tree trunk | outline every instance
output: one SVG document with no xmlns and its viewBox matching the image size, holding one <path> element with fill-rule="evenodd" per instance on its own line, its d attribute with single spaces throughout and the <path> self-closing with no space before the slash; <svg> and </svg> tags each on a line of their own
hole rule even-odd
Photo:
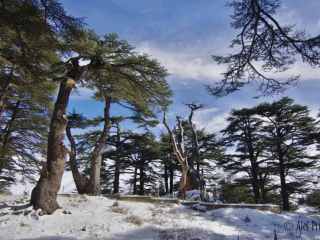
<svg viewBox="0 0 320 240">
<path fill-rule="evenodd" d="M 253 178 L 251 179 L 252 185 L 254 196 L 254 200 L 256 204 L 260 203 L 260 193 L 258 185 L 255 179 Z"/>
<path fill-rule="evenodd" d="M 170 194 L 173 194 L 174 188 L 174 173 L 173 169 L 170 169 Z"/>
<path fill-rule="evenodd" d="M 85 176 L 80 173 L 78 169 L 77 162 L 76 142 L 75 141 L 72 135 L 70 126 L 67 126 L 66 130 L 66 134 L 71 146 L 71 153 L 70 151 L 69 158 L 70 166 L 75 184 L 78 192 L 79 194 L 83 194 L 87 193 L 88 189 L 89 179 Z"/>
<path fill-rule="evenodd" d="M 257 158 L 255 152 L 252 139 L 252 134 L 250 129 L 249 126 L 246 126 L 246 135 L 247 143 L 246 143 L 248 151 L 250 163 L 251 171 L 251 183 L 253 191 L 254 199 L 255 203 L 259 203 L 260 201 L 261 195 L 260 197 L 259 180 L 258 178 L 259 174 L 259 166 L 257 162 Z"/>
<path fill-rule="evenodd" d="M 197 172 L 196 177 L 199 179 L 194 179 L 198 182 L 202 181 L 201 177 L 200 168 L 200 150 L 198 136 L 195 126 L 192 121 L 193 119 L 194 111 L 198 110 L 199 109 L 203 107 L 201 105 L 191 104 L 187 104 L 191 110 L 188 119 L 189 125 L 191 129 L 192 133 L 192 156 L 189 162 L 189 166 L 193 171 L 195 162 L 196 164 L 196 170 Z M 201 185 L 197 184 L 195 185 L 199 185 L 199 186 Z"/>
<path fill-rule="evenodd" d="M 280 177 L 281 193 L 282 204 L 282 208 L 284 211 L 288 211 L 290 210 L 289 199 L 288 195 L 286 182 L 285 171 L 283 161 L 281 156 L 279 160 L 280 173 Z"/>
<path fill-rule="evenodd" d="M 135 167 L 134 172 L 133 187 L 133 193 L 134 195 L 137 194 L 137 167 Z"/>
<path fill-rule="evenodd" d="M 111 97 L 105 97 L 104 122 L 104 127 L 102 132 L 97 142 L 91 155 L 91 162 L 90 177 L 89 179 L 84 175 L 79 172 L 78 167 L 76 161 L 76 144 L 71 132 L 71 129 L 68 125 L 66 129 L 67 136 L 71 146 L 70 159 L 70 165 L 78 193 L 83 194 L 87 194 L 96 195 L 100 194 L 101 189 L 100 188 L 100 182 L 101 166 L 102 156 L 106 143 L 109 130 L 111 126 L 110 119 L 110 115 Z"/>
<path fill-rule="evenodd" d="M 186 191 L 190 190 L 189 189 L 189 186 L 191 182 L 190 181 L 188 175 L 188 170 L 190 170 L 186 167 L 183 167 L 182 165 L 181 172 L 180 187 L 179 192 L 180 190 L 180 195 L 184 200 L 186 197 Z"/>
<path fill-rule="evenodd" d="M 261 198 L 261 202 L 262 204 L 266 203 L 266 192 L 264 184 L 261 184 L 260 186 Z"/>
<path fill-rule="evenodd" d="M 94 195 L 99 195 L 101 190 L 100 187 L 100 181 L 101 167 L 102 155 L 105 149 L 108 134 L 111 127 L 110 114 L 111 98 L 105 95 L 104 121 L 104 127 L 99 139 L 96 144 L 92 154 L 91 157 L 90 181 L 90 188 L 88 193 Z"/>
<path fill-rule="evenodd" d="M 268 175 L 266 172 L 264 175 L 260 173 L 259 176 L 259 185 L 261 196 L 261 203 L 266 203 L 267 201 L 267 193 L 266 184 Z"/>
<path fill-rule="evenodd" d="M 277 141 L 277 152 L 279 163 L 280 182 L 281 193 L 282 205 L 282 210 L 287 211 L 289 211 L 290 208 L 289 203 L 289 197 L 288 195 L 286 182 L 285 169 L 283 156 L 283 152 L 281 146 L 281 142 L 279 138 Z M 277 136 L 281 136 L 280 130 L 278 128 L 277 131 Z"/>
<path fill-rule="evenodd" d="M 120 158 L 119 154 L 116 155 L 115 164 L 115 170 L 114 177 L 113 188 L 113 192 L 114 194 L 119 193 L 120 169 Z M 117 127 L 117 138 L 116 147 L 118 152 L 120 152 L 122 148 L 121 147 L 121 133 L 120 126 L 119 122 L 116 123 Z"/>
<path fill-rule="evenodd" d="M 139 191 L 139 195 L 144 195 L 144 182 L 145 184 L 144 177 L 144 162 L 142 162 L 140 167 L 139 170 L 139 187 L 140 187 Z"/>
<path fill-rule="evenodd" d="M 259 182 L 257 172 L 256 166 L 255 166 L 256 164 L 255 163 L 251 161 L 251 182 L 253 190 L 254 195 L 254 199 L 255 203 L 260 203 L 260 195 Z"/>
<path fill-rule="evenodd" d="M 67 78 L 61 82 L 57 99 L 56 100 L 50 126 L 48 138 L 47 159 L 47 163 L 43 165 L 41 176 L 36 186 L 32 191 L 31 198 L 31 203 L 35 209 L 42 209 L 44 214 L 52 214 L 59 206 L 57 200 L 57 194 L 60 188 L 61 181 L 64 170 L 64 165 L 67 151 L 64 145 L 65 132 L 67 124 L 67 120 L 65 115 L 71 92 L 75 85 L 75 80 Z"/>
<path fill-rule="evenodd" d="M 115 170 L 114 177 L 113 188 L 113 192 L 114 194 L 119 193 L 119 188 L 120 172 L 120 166 L 119 159 L 117 159 L 115 163 Z"/>
<path fill-rule="evenodd" d="M 165 189 L 165 193 L 168 194 L 169 192 L 168 177 L 168 168 L 166 164 L 164 164 L 164 175 Z"/>
</svg>

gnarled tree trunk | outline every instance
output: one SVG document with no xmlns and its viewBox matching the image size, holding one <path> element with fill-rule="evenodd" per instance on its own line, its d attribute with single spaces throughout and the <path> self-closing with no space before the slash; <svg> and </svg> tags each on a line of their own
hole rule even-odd
<svg viewBox="0 0 320 240">
<path fill-rule="evenodd" d="M 175 135 L 168 125 L 166 121 L 166 117 L 164 112 L 163 121 L 163 123 L 167 130 L 169 134 L 174 154 L 176 158 L 180 165 L 181 169 L 180 191 L 180 195 L 184 198 L 186 197 L 186 193 L 190 188 L 190 180 L 188 174 L 190 168 L 189 168 L 187 156 L 185 152 L 184 145 L 184 130 L 182 126 L 182 123 L 179 117 L 177 117 L 177 124 L 180 132 L 178 142 L 176 139 Z"/>
<path fill-rule="evenodd" d="M 105 151 L 107 138 L 111 127 L 110 115 L 111 97 L 105 96 L 104 120 L 104 125 L 103 130 L 96 144 L 91 156 L 91 161 L 90 182 L 90 188 L 88 194 L 97 195 L 101 193 L 100 182 L 101 167 L 102 155 L 104 151 Z"/>
<path fill-rule="evenodd" d="M 47 156 L 47 163 L 43 165 L 43 166 L 40 178 L 36 186 L 33 190 L 31 196 L 31 203 L 35 209 L 42 209 L 44 214 L 52 214 L 59 206 L 57 202 L 57 194 L 59 190 L 64 170 L 64 164 L 67 152 L 67 151 L 63 143 L 67 124 L 66 114 L 66 110 L 71 92 L 75 85 L 75 81 L 72 79 L 66 79 L 61 82 L 59 91 L 51 121 L 48 139 Z"/>
<path fill-rule="evenodd" d="M 192 156 L 189 162 L 190 169 L 188 173 L 189 178 L 191 182 L 190 181 L 190 185 L 191 189 L 196 189 L 200 190 L 201 194 L 201 198 L 203 198 L 204 194 L 204 188 L 205 182 L 201 174 L 200 169 L 200 149 L 198 137 L 198 133 L 197 132 L 194 123 L 193 125 L 193 120 L 194 112 L 202 108 L 203 107 L 201 104 L 196 104 L 192 103 L 187 105 L 190 109 L 190 113 L 188 119 L 189 125 L 191 129 L 192 133 Z M 195 170 L 194 166 L 195 162 L 197 167 Z"/>
</svg>

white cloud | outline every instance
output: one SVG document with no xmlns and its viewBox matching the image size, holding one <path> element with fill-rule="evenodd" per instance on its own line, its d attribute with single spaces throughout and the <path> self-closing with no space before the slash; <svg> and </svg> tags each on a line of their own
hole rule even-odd
<svg viewBox="0 0 320 240">
<path fill-rule="evenodd" d="M 157 59 L 168 71 L 175 78 L 170 78 L 170 82 L 174 79 L 180 81 L 197 80 L 203 83 L 211 83 L 222 79 L 222 74 L 226 68 L 226 66 L 216 64 L 210 57 L 210 51 L 205 55 L 198 55 L 196 51 L 185 53 L 181 49 L 181 52 L 171 51 L 154 46 L 151 44 L 146 42 L 141 44 L 137 49 L 140 52 L 145 53 Z M 318 79 L 320 75 L 320 68 L 314 68 L 307 64 L 303 63 L 297 57 L 298 61 L 293 65 L 287 71 L 278 73 L 270 72 L 265 75 L 279 79 L 287 79 L 293 76 L 300 75 L 301 80 L 311 80 Z M 256 64 L 258 70 L 261 64 Z"/>
<path fill-rule="evenodd" d="M 143 43 L 136 49 L 140 52 L 145 53 L 155 58 L 162 64 L 166 67 L 169 73 L 180 79 L 186 79 L 199 80 L 204 82 L 209 81 L 216 81 L 221 79 L 224 68 L 223 66 L 219 66 L 213 62 L 210 58 L 210 53 L 204 56 L 200 56 L 195 53 L 191 54 L 187 54 L 182 52 L 175 52 L 161 49 L 153 46 L 148 43 Z"/>
<path fill-rule="evenodd" d="M 217 133 L 227 126 L 226 118 L 228 115 L 228 113 L 221 113 L 218 108 L 213 107 L 212 108 L 208 108 L 199 110 L 195 113 L 193 123 L 200 129 L 204 129 L 209 132 L 212 133 Z"/>
</svg>

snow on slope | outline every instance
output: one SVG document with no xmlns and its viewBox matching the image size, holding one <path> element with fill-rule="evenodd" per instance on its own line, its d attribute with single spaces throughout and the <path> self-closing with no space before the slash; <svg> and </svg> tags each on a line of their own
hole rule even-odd
<svg viewBox="0 0 320 240">
<path fill-rule="evenodd" d="M 36 181 L 32 181 L 28 178 L 23 177 L 22 175 L 16 174 L 15 177 L 16 180 L 15 183 L 9 186 L 9 190 L 10 194 L 19 196 L 22 195 L 30 195 L 33 188 L 35 187 Z M 76 192 L 76 188 L 75 185 L 71 171 L 65 171 L 63 176 L 59 193 L 72 193 Z M 40 176 L 33 176 L 33 178 L 37 180 Z"/>
<path fill-rule="evenodd" d="M 7 240 L 80 240 L 149 240 L 153 239 L 162 240 L 237 240 L 239 235 L 240 240 L 254 240 L 274 239 L 273 231 L 277 229 L 279 240 L 293 240 L 298 232 L 293 229 L 289 230 L 290 224 L 295 227 L 297 223 L 305 223 L 310 222 L 309 231 L 305 229 L 301 231 L 304 240 L 311 240 L 320 239 L 320 229 L 311 229 L 312 222 L 320 224 L 320 216 L 311 216 L 307 214 L 287 213 L 282 215 L 269 212 L 265 212 L 249 209 L 232 209 L 228 208 L 215 210 L 204 213 L 198 212 L 176 204 L 156 204 L 119 201 L 116 205 L 114 200 L 103 197 L 96 197 L 73 195 L 75 196 L 59 196 L 59 202 L 63 208 L 50 216 L 38 216 L 28 210 L 13 210 L 9 207 L 16 204 L 18 199 L 20 205 L 29 199 L 22 199 L 0 196 L 0 240 Z M 287 226 L 286 230 L 282 226 Z"/>
<path fill-rule="evenodd" d="M 61 186 L 59 192 L 60 193 L 75 193 L 76 191 L 76 187 L 74 181 L 73 176 L 71 171 L 65 171 L 62 179 Z"/>
</svg>

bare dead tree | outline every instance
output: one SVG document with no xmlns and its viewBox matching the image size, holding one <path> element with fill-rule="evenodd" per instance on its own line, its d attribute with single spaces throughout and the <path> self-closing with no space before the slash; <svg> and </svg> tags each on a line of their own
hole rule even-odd
<svg viewBox="0 0 320 240">
<path fill-rule="evenodd" d="M 188 122 L 191 129 L 192 135 L 192 159 L 194 164 L 194 161 L 197 165 L 197 171 L 199 175 L 200 173 L 200 148 L 198 139 L 198 135 L 194 123 L 193 125 L 193 120 L 194 112 L 202 108 L 203 108 L 203 106 L 202 104 L 191 103 L 185 105 L 190 109 L 190 113 L 188 117 Z"/>
<path fill-rule="evenodd" d="M 190 174 L 192 175 L 191 177 L 193 180 L 194 178 L 193 183 L 195 182 L 201 193 L 201 197 L 203 200 L 204 196 L 204 188 L 205 183 L 203 178 L 201 174 L 200 165 L 200 147 L 198 138 L 198 134 L 194 123 L 193 122 L 194 112 L 204 107 L 202 104 L 190 103 L 191 104 L 186 104 L 190 110 L 190 112 L 188 118 L 188 122 L 191 129 L 192 135 L 192 158 L 189 164 L 190 166 L 191 164 L 191 170 Z M 194 169 L 194 163 L 196 163 L 196 172 Z"/>
<path fill-rule="evenodd" d="M 188 186 L 188 177 L 189 167 L 187 155 L 185 151 L 184 142 L 184 131 L 180 117 L 176 118 L 177 122 L 177 126 L 179 130 L 179 135 L 177 140 L 176 134 L 172 131 L 168 124 L 166 120 L 166 115 L 164 111 L 163 118 L 163 123 L 167 130 L 169 134 L 174 154 L 181 168 L 181 172 L 182 174 L 180 184 L 180 191 L 182 195 L 183 198 L 185 198 L 186 191 Z"/>
<path fill-rule="evenodd" d="M 208 89 L 211 94 L 218 96 L 222 96 L 237 90 L 246 84 L 255 81 L 258 83 L 260 92 L 264 95 L 267 95 L 281 92 L 298 80 L 299 75 L 291 76 L 284 80 L 275 77 L 269 72 L 277 73 L 285 71 L 300 58 L 304 62 L 317 67 L 320 65 L 320 35 L 313 37 L 308 36 L 304 31 L 296 31 L 293 26 L 281 25 L 274 16 L 277 10 L 280 6 L 280 0 L 232 0 L 228 5 L 233 8 L 232 22 L 231 26 L 235 29 L 240 31 L 232 41 L 230 47 L 238 49 L 236 53 L 225 56 L 213 56 L 213 59 L 219 64 L 227 64 L 227 69 L 223 76 L 222 81 L 212 86 L 208 86 Z"/>
</svg>

